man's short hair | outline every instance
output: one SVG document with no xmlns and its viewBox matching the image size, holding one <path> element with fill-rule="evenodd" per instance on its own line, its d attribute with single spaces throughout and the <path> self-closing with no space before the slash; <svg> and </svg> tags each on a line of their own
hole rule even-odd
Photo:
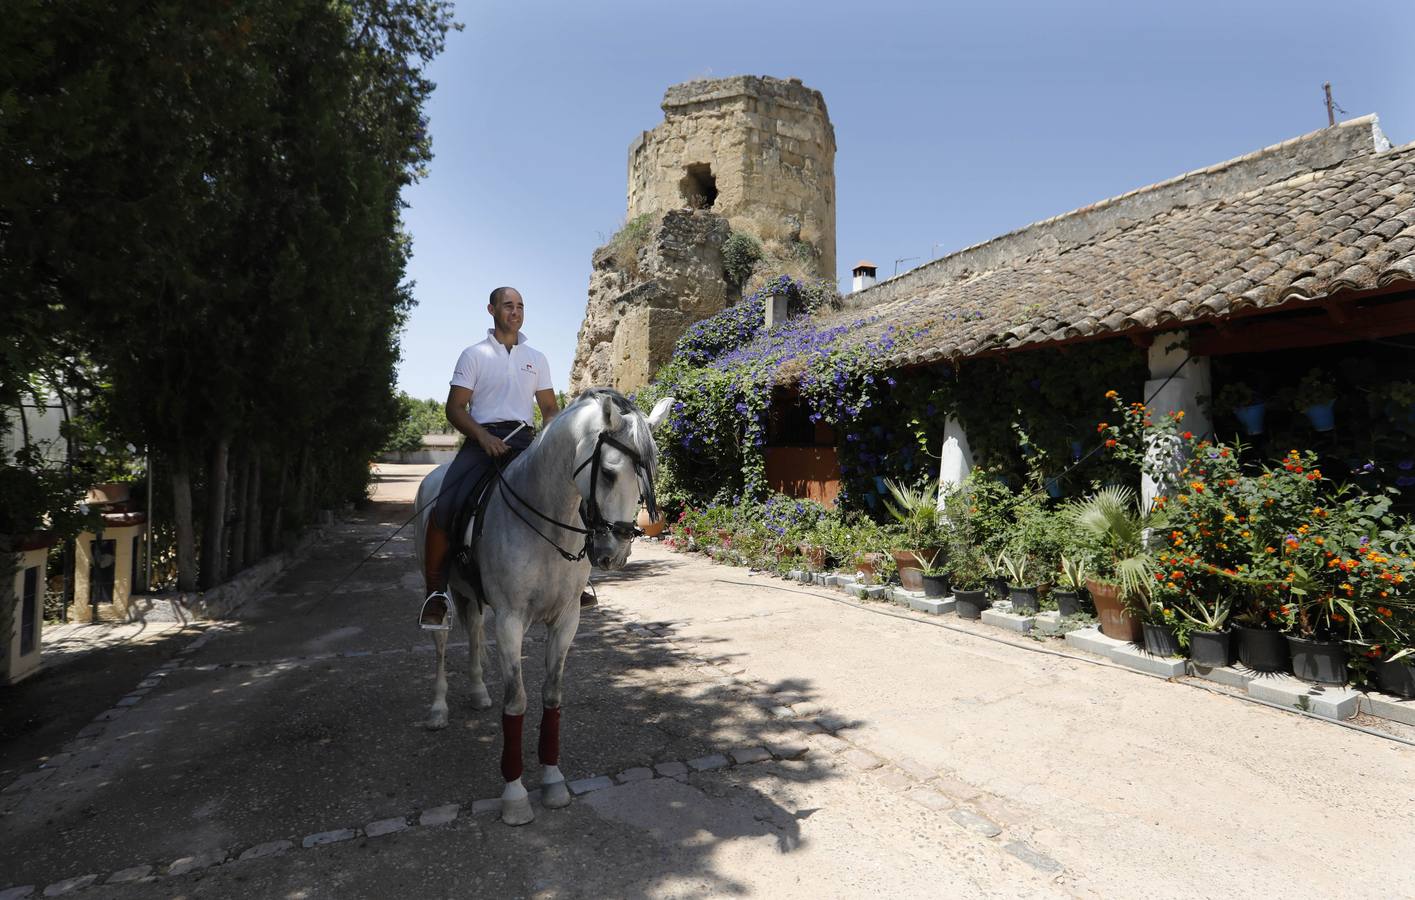
<svg viewBox="0 0 1415 900">
<path fill-rule="evenodd" d="M 503 286 L 495 288 L 491 291 L 489 299 L 489 305 L 496 306 L 506 293 L 511 292 L 516 292 L 515 288 L 507 286 Z"/>
</svg>

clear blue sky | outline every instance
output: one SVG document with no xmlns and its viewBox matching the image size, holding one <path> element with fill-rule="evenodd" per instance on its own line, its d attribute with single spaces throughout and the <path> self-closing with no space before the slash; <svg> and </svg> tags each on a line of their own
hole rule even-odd
<svg viewBox="0 0 1415 900">
<path fill-rule="evenodd" d="M 497 284 L 517 285 L 527 301 L 525 333 L 549 358 L 556 387 L 565 387 L 586 300 L 591 252 L 624 221 L 628 143 L 663 120 L 658 103 L 667 85 L 696 78 L 751 74 L 799 78 L 824 94 L 837 136 L 838 261 L 847 280 L 852 261 L 866 256 L 890 275 L 896 258 L 938 256 L 1034 221 L 1323 127 L 1322 81 L 1330 80 L 1346 118 L 1375 112 L 1395 145 L 1415 140 L 1415 3 L 1394 0 L 1119 2 L 858 3 L 818 2 L 505 2 L 459 3 L 458 18 L 465 26 L 429 70 L 438 87 L 429 108 L 434 155 L 429 177 L 406 193 L 405 220 L 414 240 L 415 307 L 403 338 L 399 386 L 418 397 L 442 397 L 461 348 L 485 336 L 485 295 Z"/>
</svg>

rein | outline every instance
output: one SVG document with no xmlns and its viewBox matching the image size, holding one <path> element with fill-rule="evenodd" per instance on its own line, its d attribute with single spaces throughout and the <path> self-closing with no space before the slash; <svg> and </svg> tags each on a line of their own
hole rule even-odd
<svg viewBox="0 0 1415 900">
<path fill-rule="evenodd" d="M 602 467 L 602 449 L 606 443 L 628 456 L 647 488 L 645 499 L 651 517 L 656 514 L 651 475 L 645 462 L 637 451 L 601 430 L 592 455 L 573 470 L 572 478 L 579 475 L 587 466 L 591 466 L 590 497 L 582 506 L 581 517 L 587 528 L 561 522 L 541 512 L 517 493 L 504 478 L 504 466 L 497 464 L 498 489 L 543 521 L 559 528 L 586 536 L 579 553 L 571 553 L 539 529 L 508 500 L 507 506 L 528 528 L 557 551 L 567 561 L 576 562 L 586 558 L 595 535 L 611 533 L 622 539 L 630 539 L 642 533 L 633 522 L 607 520 L 601 512 L 597 500 L 597 485 Z"/>
</svg>

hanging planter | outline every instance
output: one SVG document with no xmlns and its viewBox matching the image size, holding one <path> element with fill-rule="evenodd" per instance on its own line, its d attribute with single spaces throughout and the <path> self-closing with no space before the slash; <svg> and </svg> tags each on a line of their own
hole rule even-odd
<svg viewBox="0 0 1415 900">
<path fill-rule="evenodd" d="M 1045 488 L 1048 495 L 1054 499 L 1062 497 L 1062 488 L 1059 479 L 1055 477 L 1045 479 Z"/>
<path fill-rule="evenodd" d="M 1314 430 L 1320 432 L 1328 432 L 1334 430 L 1335 426 L 1334 411 L 1335 400 L 1305 407 L 1304 413 Z"/>
<path fill-rule="evenodd" d="M 1260 402 L 1234 408 L 1232 413 L 1239 421 L 1247 435 L 1255 436 L 1263 433 L 1266 403 Z"/>
</svg>

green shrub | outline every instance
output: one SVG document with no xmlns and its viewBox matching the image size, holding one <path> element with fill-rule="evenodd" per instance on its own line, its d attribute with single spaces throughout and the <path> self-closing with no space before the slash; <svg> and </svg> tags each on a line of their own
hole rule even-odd
<svg viewBox="0 0 1415 900">
<path fill-rule="evenodd" d="M 731 285 L 742 286 L 752 274 L 755 264 L 763 258 L 763 251 L 760 243 L 752 236 L 744 232 L 734 231 L 722 246 L 723 268 L 725 277 Z"/>
</svg>

